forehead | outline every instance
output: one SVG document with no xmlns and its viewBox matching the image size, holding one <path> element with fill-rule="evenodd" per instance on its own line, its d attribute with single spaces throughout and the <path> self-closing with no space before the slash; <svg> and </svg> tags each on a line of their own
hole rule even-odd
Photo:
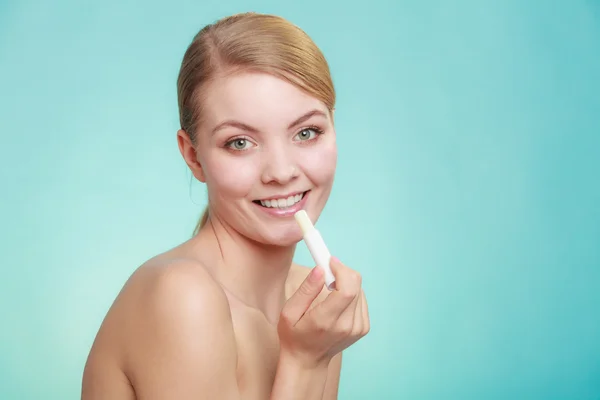
<svg viewBox="0 0 600 400">
<path fill-rule="evenodd" d="M 318 109 L 327 114 L 327 108 L 321 101 L 309 95 L 292 84 L 282 79 L 266 73 L 239 73 L 232 75 L 218 78 L 211 83 L 205 93 L 203 105 L 204 116 L 207 127 L 214 126 L 224 120 L 232 118 L 259 128 L 279 127 L 286 126 L 300 115 L 313 109 Z"/>
</svg>

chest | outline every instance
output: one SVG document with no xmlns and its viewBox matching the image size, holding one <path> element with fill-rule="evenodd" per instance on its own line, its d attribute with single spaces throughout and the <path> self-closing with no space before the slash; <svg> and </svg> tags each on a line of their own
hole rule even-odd
<svg viewBox="0 0 600 400">
<path fill-rule="evenodd" d="M 271 324 L 259 313 L 250 313 L 246 310 L 240 310 L 232 309 L 232 318 L 236 340 L 238 360 L 237 365 L 237 380 L 239 389 L 244 399 L 264 399 L 269 397 L 276 373 L 279 356 L 279 342 L 276 327 Z"/>
</svg>

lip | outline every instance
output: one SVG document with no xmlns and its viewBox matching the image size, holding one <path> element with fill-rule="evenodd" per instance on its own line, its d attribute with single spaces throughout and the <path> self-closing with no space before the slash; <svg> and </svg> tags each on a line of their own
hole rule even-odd
<svg viewBox="0 0 600 400">
<path fill-rule="evenodd" d="M 287 193 L 289 194 L 276 195 L 269 197 L 255 200 L 258 201 L 262 201 L 278 199 L 286 199 L 289 197 L 304 193 L 309 191 L 294 191 L 296 192 Z"/>
<path fill-rule="evenodd" d="M 290 207 L 285 209 L 273 208 L 270 207 L 268 208 L 261 205 L 253 202 L 253 206 L 257 207 L 267 214 L 271 216 L 278 217 L 282 217 L 284 218 L 292 216 L 297 212 L 304 208 L 304 206 L 310 193 L 309 189 L 304 195 L 302 199 L 297 203 Z M 305 192 L 297 192 L 293 195 L 303 193 Z"/>
</svg>

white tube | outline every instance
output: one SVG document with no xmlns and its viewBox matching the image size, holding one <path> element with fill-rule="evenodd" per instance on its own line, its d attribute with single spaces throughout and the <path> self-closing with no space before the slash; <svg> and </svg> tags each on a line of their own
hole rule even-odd
<svg viewBox="0 0 600 400">
<path fill-rule="evenodd" d="M 335 281 L 335 278 L 330 267 L 330 263 L 331 255 L 319 231 L 315 228 L 304 210 L 300 210 L 294 215 L 303 232 L 303 238 L 312 257 L 317 265 L 324 269 L 325 277 L 325 282 L 326 286 L 329 290 L 333 290 Z"/>
</svg>

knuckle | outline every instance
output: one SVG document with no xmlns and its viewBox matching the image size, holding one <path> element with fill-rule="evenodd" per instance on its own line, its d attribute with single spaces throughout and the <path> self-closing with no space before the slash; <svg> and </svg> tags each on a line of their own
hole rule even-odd
<svg viewBox="0 0 600 400">
<path fill-rule="evenodd" d="M 350 320 L 349 322 L 348 322 L 343 323 L 340 327 L 340 332 L 342 335 L 347 337 L 348 336 L 352 335 L 353 329 L 353 325 Z"/>
<path fill-rule="evenodd" d="M 300 286 L 298 290 L 300 294 L 308 296 L 309 295 L 312 293 L 311 287 L 309 284 L 305 283 L 301 285 Z"/>
<path fill-rule="evenodd" d="M 290 324 L 292 321 L 292 319 L 291 314 L 289 310 L 284 308 L 281 312 L 280 316 L 280 320 L 286 324 Z"/>
<path fill-rule="evenodd" d="M 339 335 L 343 337 L 347 337 L 351 335 L 355 329 L 354 323 L 353 322 L 353 318 L 343 318 L 345 319 L 338 320 L 338 321 L 335 327 L 335 332 Z"/>
<path fill-rule="evenodd" d="M 371 323 L 368 321 L 366 321 L 365 326 L 363 329 L 363 336 L 366 336 L 371 330 Z"/>
<path fill-rule="evenodd" d="M 351 301 L 357 295 L 351 290 L 348 289 L 340 291 L 340 295 L 344 301 Z"/>
<path fill-rule="evenodd" d="M 368 322 L 363 329 L 362 334 L 362 336 L 366 336 L 370 331 L 370 325 Z"/>
<path fill-rule="evenodd" d="M 325 321 L 322 319 L 317 319 L 314 324 L 314 328 L 315 330 L 318 334 L 322 334 L 330 330 L 329 324 Z"/>
</svg>

